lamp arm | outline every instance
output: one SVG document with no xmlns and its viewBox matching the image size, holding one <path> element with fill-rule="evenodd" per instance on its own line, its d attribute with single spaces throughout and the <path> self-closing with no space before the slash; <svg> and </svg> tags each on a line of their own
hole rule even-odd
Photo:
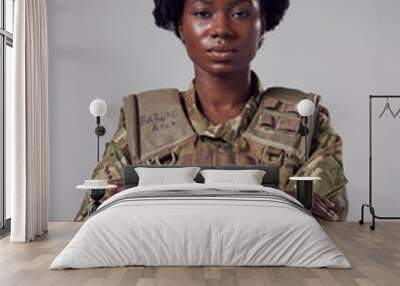
<svg viewBox="0 0 400 286">
<path fill-rule="evenodd" d="M 305 126 L 306 130 L 305 141 L 305 160 L 304 164 L 305 163 L 307 162 L 309 158 L 308 149 L 309 149 L 308 144 L 308 132 L 309 134 L 308 125 L 308 119 L 309 118 L 305 117 Z"/>
<path fill-rule="evenodd" d="M 100 120 L 100 116 L 97 116 L 96 118 L 97 130 L 96 128 L 97 133 L 96 131 L 97 137 L 97 162 L 99 162 L 99 140 L 100 134 L 99 136 Z"/>
<path fill-rule="evenodd" d="M 307 116 L 302 116 L 301 119 L 301 124 L 299 132 L 302 137 L 304 137 L 305 147 L 304 159 L 304 163 L 306 163 L 307 162 L 309 158 L 308 149 L 308 136 L 307 136 L 309 133 L 308 121 L 309 121 Z"/>
<path fill-rule="evenodd" d="M 101 122 L 100 116 L 96 116 L 96 124 L 97 126 L 95 130 L 95 134 L 97 135 L 97 162 L 99 162 L 99 137 L 105 135 L 106 131 L 105 127 L 101 125 L 100 126 Z"/>
</svg>

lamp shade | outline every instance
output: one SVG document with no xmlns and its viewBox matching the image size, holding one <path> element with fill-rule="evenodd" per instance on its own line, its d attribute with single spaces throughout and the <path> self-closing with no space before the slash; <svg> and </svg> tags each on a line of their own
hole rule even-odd
<svg viewBox="0 0 400 286">
<path fill-rule="evenodd" d="M 297 107 L 298 111 L 299 114 L 304 117 L 308 117 L 308 116 L 312 115 L 315 109 L 315 107 L 313 102 L 307 99 L 304 99 L 299 102 Z"/>
<path fill-rule="evenodd" d="M 94 99 L 90 104 L 90 113 L 94 116 L 100 116 L 100 117 L 105 115 L 107 110 L 107 105 L 105 101 L 101 99 Z"/>
</svg>

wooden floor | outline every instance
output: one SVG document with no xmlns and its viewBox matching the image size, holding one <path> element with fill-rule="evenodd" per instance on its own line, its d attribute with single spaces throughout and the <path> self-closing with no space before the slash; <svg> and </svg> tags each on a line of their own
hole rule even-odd
<svg viewBox="0 0 400 286">
<path fill-rule="evenodd" d="M 188 285 L 209 286 L 214 285 L 239 286 L 286 285 L 350 285 L 380 285 L 385 286 L 400 285 L 400 223 L 392 222 L 379 222 L 375 231 L 370 231 L 367 225 L 361 226 L 355 223 L 324 223 L 323 227 L 344 253 L 353 265 L 353 269 L 348 270 L 328 269 L 312 269 L 277 267 L 137 267 L 109 268 L 82 270 L 48 270 L 49 264 L 63 248 L 81 226 L 79 223 L 51 223 L 49 233 L 41 239 L 29 244 L 10 244 L 7 238 L 0 241 L 0 285 L 5 286 L 30 285 L 28 286 L 41 285 L 71 286 L 80 285 L 130 285 L 143 286 L 164 285 L 171 286 Z"/>
</svg>

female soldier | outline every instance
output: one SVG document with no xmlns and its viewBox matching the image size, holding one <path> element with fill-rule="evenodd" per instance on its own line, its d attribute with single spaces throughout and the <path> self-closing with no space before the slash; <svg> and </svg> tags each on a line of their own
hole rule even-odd
<svg viewBox="0 0 400 286">
<path fill-rule="evenodd" d="M 194 65 L 194 78 L 188 90 L 183 92 L 173 89 L 151 91 L 124 98 L 124 107 L 121 111 L 120 124 L 111 142 L 107 144 L 103 158 L 94 171 L 93 178 L 106 179 L 121 186 L 122 170 L 126 164 L 212 165 L 276 165 L 280 167 L 280 189 L 293 193 L 294 184 L 288 180 L 290 176 L 318 176 L 323 179 L 317 187 L 313 214 L 328 221 L 346 220 L 348 209 L 345 186 L 347 181 L 343 173 L 341 150 L 342 142 L 331 126 L 327 109 L 318 105 L 319 96 L 285 88 L 269 88 L 264 91 L 255 73 L 251 71 L 250 65 L 262 43 L 267 32 L 272 30 L 278 25 L 289 5 L 289 0 L 154 0 L 155 6 L 153 13 L 157 26 L 174 32 L 186 47 L 187 53 Z M 310 135 L 311 144 L 308 162 L 301 162 L 304 155 L 304 141 L 299 134 L 300 118 L 297 112 L 297 103 L 306 97 L 317 104 Z M 83 220 L 87 213 L 88 197 L 86 197 L 75 220 Z M 106 198 L 113 194 L 107 193 Z"/>
</svg>

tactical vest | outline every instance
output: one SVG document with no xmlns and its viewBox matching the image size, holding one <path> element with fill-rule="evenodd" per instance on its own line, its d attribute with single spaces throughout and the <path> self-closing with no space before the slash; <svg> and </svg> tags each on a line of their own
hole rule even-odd
<svg viewBox="0 0 400 286">
<path fill-rule="evenodd" d="M 317 117 L 319 110 L 319 95 L 307 94 L 298 90 L 277 87 L 267 89 L 264 94 L 259 107 L 254 117 L 246 131 L 244 132 L 243 136 L 249 143 L 251 149 L 250 152 L 259 158 L 263 158 L 263 162 L 272 162 L 277 161 L 276 165 L 280 165 L 283 156 L 295 156 L 298 160 L 302 161 L 305 154 L 305 140 L 311 143 L 312 138 L 316 124 Z M 310 129 L 306 139 L 300 135 L 299 131 L 301 124 L 301 117 L 298 113 L 297 108 L 298 103 L 304 99 L 310 99 L 315 105 L 315 111 L 310 121 Z M 311 144 L 307 144 L 308 148 L 307 152 L 309 155 Z M 264 158 L 267 156 L 274 157 L 275 159 Z"/>
<path fill-rule="evenodd" d="M 190 141 L 195 141 L 196 135 L 191 126 L 184 111 L 182 100 L 178 89 L 164 89 L 140 93 L 140 94 L 124 97 L 124 102 L 125 118 L 129 148 L 132 162 L 143 162 L 154 161 L 156 164 L 159 158 L 169 155 L 176 146 L 185 144 Z"/>
<path fill-rule="evenodd" d="M 196 141 L 197 135 L 194 131 L 189 121 L 180 92 L 176 89 L 161 89 L 142 93 L 135 95 L 130 95 L 124 98 L 124 105 L 128 142 L 132 162 L 140 162 L 150 164 L 160 164 L 159 159 L 165 156 L 173 156 L 173 149 Z M 316 109 L 310 122 L 310 131 L 306 140 L 311 141 L 318 112 L 319 96 L 312 94 L 307 94 L 297 90 L 284 88 L 269 88 L 264 94 L 250 124 L 240 137 L 248 143 L 249 152 L 259 158 L 265 158 L 265 156 L 274 156 L 279 163 L 282 156 L 294 156 L 301 160 L 304 156 L 304 140 L 298 132 L 301 124 L 301 118 L 297 111 L 297 104 L 303 99 L 309 99 L 315 104 Z M 271 160 L 260 160 L 264 162 L 271 162 Z"/>
</svg>

